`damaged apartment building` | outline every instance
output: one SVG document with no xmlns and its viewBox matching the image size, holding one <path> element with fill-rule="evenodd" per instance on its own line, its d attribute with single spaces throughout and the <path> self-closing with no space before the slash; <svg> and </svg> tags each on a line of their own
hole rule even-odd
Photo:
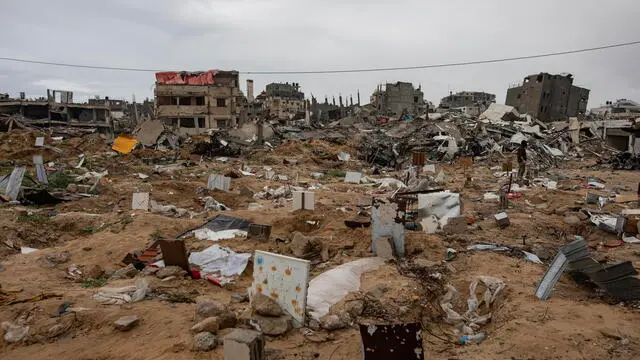
<svg viewBox="0 0 640 360">
<path fill-rule="evenodd" d="M 175 128 L 179 134 L 189 135 L 203 133 L 213 129 L 224 129 L 238 126 L 247 121 L 247 99 L 239 88 L 239 73 L 235 71 L 210 70 L 202 72 L 156 72 L 155 99 L 157 118 L 165 124 Z"/>
<path fill-rule="evenodd" d="M 42 97 L 37 99 L 26 99 L 23 92 L 18 99 L 8 98 L 0 99 L 0 116 L 17 116 L 19 121 L 35 126 L 42 127 L 70 128 L 90 132 L 97 131 L 113 138 L 114 132 L 114 124 L 110 107 L 104 104 L 80 103 L 73 103 L 73 91 L 55 90 L 48 89 L 46 98 Z"/>
<path fill-rule="evenodd" d="M 263 110 L 268 110 L 270 116 L 275 117 L 280 120 L 291 120 L 297 118 L 303 118 L 306 108 L 306 102 L 304 97 L 304 93 L 300 91 L 300 85 L 297 83 L 291 83 L 272 83 L 268 84 L 263 92 L 256 97 L 256 102 L 261 105 Z"/>
<path fill-rule="evenodd" d="M 634 101 L 626 99 L 619 99 L 616 101 L 607 101 L 606 104 L 598 108 L 591 109 L 590 114 L 599 118 L 615 120 L 640 119 L 640 104 Z"/>
<path fill-rule="evenodd" d="M 496 102 L 496 95 L 488 93 L 482 92 L 463 91 L 455 94 L 452 93 L 448 96 L 442 98 L 438 109 L 449 111 L 457 111 L 472 116 L 478 116 L 487 109 L 489 105 Z"/>
<path fill-rule="evenodd" d="M 526 113 L 535 117 L 541 121 L 546 122 L 565 120 L 570 117 L 574 117 L 585 114 L 587 110 L 587 106 L 590 90 L 573 85 L 573 76 L 570 74 L 558 74 L 540 73 L 525 77 L 523 83 L 519 84 L 508 89 L 505 104 L 513 106 L 521 113 Z"/>
<path fill-rule="evenodd" d="M 371 96 L 370 101 L 378 111 L 387 115 L 421 115 L 427 112 L 427 104 L 424 99 L 424 94 L 419 86 L 416 90 L 412 83 L 402 82 L 397 82 L 379 86 Z"/>
</svg>

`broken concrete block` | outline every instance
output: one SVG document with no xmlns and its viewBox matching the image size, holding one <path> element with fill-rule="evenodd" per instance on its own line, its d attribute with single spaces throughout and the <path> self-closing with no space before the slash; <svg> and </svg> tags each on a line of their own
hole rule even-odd
<svg viewBox="0 0 640 360">
<path fill-rule="evenodd" d="M 344 181 L 346 183 L 350 183 L 359 184 L 362 177 L 362 174 L 358 172 L 346 172 L 345 178 Z"/>
<path fill-rule="evenodd" d="M 36 147 L 43 147 L 44 145 L 44 137 L 36 137 L 35 144 Z"/>
<path fill-rule="evenodd" d="M 217 174 L 211 174 L 209 175 L 207 188 L 210 190 L 218 189 L 219 190 L 225 191 L 229 191 L 231 182 L 231 179 L 232 178 Z"/>
<path fill-rule="evenodd" d="M 295 232 L 292 239 L 291 244 L 291 248 L 292 252 L 295 257 L 309 260 L 321 254 L 322 248 L 322 242 L 311 236 L 306 236 L 299 232 Z"/>
<path fill-rule="evenodd" d="M 207 352 L 216 348 L 217 346 L 217 340 L 215 336 L 211 333 L 207 332 L 202 332 L 194 335 L 194 340 L 193 349 L 197 351 Z"/>
<path fill-rule="evenodd" d="M 315 172 L 310 174 L 313 179 L 320 179 L 324 177 L 324 174 L 323 173 Z"/>
<path fill-rule="evenodd" d="M 501 213 L 495 214 L 494 217 L 496 221 L 496 224 L 501 228 L 505 228 L 509 226 L 510 225 L 510 221 L 507 214 L 508 213 L 502 212 Z"/>
<path fill-rule="evenodd" d="M 114 322 L 114 326 L 117 330 L 124 331 L 128 331 L 130 330 L 139 324 L 139 317 L 136 315 L 132 315 L 130 316 L 126 316 L 122 317 L 116 321 Z"/>
<path fill-rule="evenodd" d="M 459 216 L 457 217 L 449 218 L 446 224 L 443 228 L 444 233 L 449 234 L 458 234 L 466 232 L 467 228 L 467 218 L 464 216 Z"/>
<path fill-rule="evenodd" d="M 283 315 L 282 310 L 280 306 L 276 301 L 269 297 L 265 295 L 261 294 L 257 294 L 252 298 L 251 304 L 255 312 L 260 315 L 265 316 L 277 317 Z"/>
<path fill-rule="evenodd" d="M 387 237 L 380 237 L 374 240 L 374 246 L 376 255 L 384 259 L 393 259 L 394 255 L 393 247 L 391 242 L 391 238 Z"/>
<path fill-rule="evenodd" d="M 277 180 L 282 181 L 287 181 L 289 180 L 288 176 L 284 175 L 278 175 L 276 176 Z"/>
<path fill-rule="evenodd" d="M 149 193 L 133 193 L 132 200 L 132 210 L 143 210 L 148 211 L 149 209 L 150 200 L 149 197 Z"/>
<path fill-rule="evenodd" d="M 263 334 L 257 331 L 242 329 L 234 329 L 233 331 L 225 336 L 223 340 L 224 346 L 224 360 L 263 360 L 266 358 L 264 349 L 265 343 Z"/>
<path fill-rule="evenodd" d="M 284 334 L 288 332 L 292 327 L 292 319 L 290 316 L 274 317 L 267 317 L 256 315 L 251 317 L 251 322 L 256 324 L 258 327 L 264 334 L 272 336 L 279 336 Z"/>
<path fill-rule="evenodd" d="M 300 210 L 315 210 L 315 196 L 314 192 L 304 191 L 293 191 L 293 211 Z"/>
<path fill-rule="evenodd" d="M 269 171 L 265 172 L 265 179 L 268 180 L 272 180 L 275 176 L 275 172 L 273 171 Z"/>
<path fill-rule="evenodd" d="M 133 264 L 129 264 L 128 266 L 117 270 L 113 273 L 109 279 L 109 281 L 117 280 L 134 278 L 139 272 L 134 266 Z"/>
</svg>

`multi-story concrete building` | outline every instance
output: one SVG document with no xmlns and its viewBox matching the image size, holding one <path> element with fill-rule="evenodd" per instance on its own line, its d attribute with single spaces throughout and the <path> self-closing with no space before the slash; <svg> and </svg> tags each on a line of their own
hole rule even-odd
<svg viewBox="0 0 640 360">
<path fill-rule="evenodd" d="M 426 104 L 424 99 L 424 95 L 419 86 L 416 90 L 411 83 L 401 82 L 387 83 L 386 85 L 378 87 L 371 96 L 370 101 L 380 112 L 392 115 L 419 115 L 426 113 Z"/>
<path fill-rule="evenodd" d="M 282 120 L 288 120 L 292 119 L 298 115 L 304 114 L 306 107 L 306 103 L 304 97 L 304 93 L 300 91 L 300 87 L 298 83 L 291 83 L 272 83 L 267 85 L 265 91 L 258 96 L 255 101 L 261 101 L 263 109 L 269 110 L 270 115 Z"/>
<path fill-rule="evenodd" d="M 20 116 L 22 120 L 32 125 L 42 127 L 52 127 L 84 129 L 94 129 L 111 137 L 114 135 L 114 124 L 111 109 L 106 104 L 82 104 L 73 102 L 73 91 L 53 90 L 47 89 L 47 98 L 43 97 L 35 100 L 25 99 L 23 92 L 20 99 L 14 99 L 7 97 L 0 100 L 0 114 L 9 115 L 16 115 Z"/>
<path fill-rule="evenodd" d="M 573 85 L 573 78 L 571 74 L 558 74 L 554 75 L 547 73 L 540 73 L 538 74 L 525 77 L 523 83 L 508 89 L 505 104 L 513 106 L 521 113 L 526 113 L 546 122 L 560 120 L 586 113 L 589 94 L 590 90 Z"/>
<path fill-rule="evenodd" d="M 444 109 L 455 109 L 469 115 L 475 116 L 486 110 L 490 104 L 496 102 L 496 95 L 483 92 L 461 91 L 455 94 L 452 93 L 448 96 L 442 98 L 440 103 L 439 108 Z"/>
<path fill-rule="evenodd" d="M 640 104 L 634 101 L 625 99 L 619 99 L 616 101 L 607 101 L 606 104 L 598 108 L 591 109 L 590 114 L 606 119 L 622 120 L 625 119 L 636 119 L 640 118 Z"/>
<path fill-rule="evenodd" d="M 196 134 L 205 132 L 211 129 L 220 129 L 238 126 L 246 121 L 247 111 L 247 102 L 246 98 L 239 88 L 239 73 L 235 71 L 210 70 L 205 72 L 156 72 L 155 102 L 157 110 L 157 117 L 167 125 L 174 127 L 180 134 Z"/>
</svg>

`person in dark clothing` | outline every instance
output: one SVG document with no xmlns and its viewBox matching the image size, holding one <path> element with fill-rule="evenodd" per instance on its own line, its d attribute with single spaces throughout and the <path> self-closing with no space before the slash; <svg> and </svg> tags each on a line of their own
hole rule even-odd
<svg viewBox="0 0 640 360">
<path fill-rule="evenodd" d="M 526 171 L 527 154 L 526 151 L 527 143 L 526 141 L 522 141 L 519 148 L 517 152 L 518 170 L 517 178 L 520 182 L 522 180 Z"/>
</svg>

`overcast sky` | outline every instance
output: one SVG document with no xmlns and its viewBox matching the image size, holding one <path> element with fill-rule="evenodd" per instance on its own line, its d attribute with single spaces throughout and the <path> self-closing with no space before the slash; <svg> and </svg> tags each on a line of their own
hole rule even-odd
<svg viewBox="0 0 640 360">
<path fill-rule="evenodd" d="M 111 0 L 107 1 L 67 0 L 1 0 L 0 5 L 0 56 L 46 61 L 104 66 L 170 70 L 195 70 L 218 69 L 246 71 L 315 70 L 409 66 L 480 60 L 570 50 L 640 40 L 640 0 L 548 0 L 526 1 L 502 0 L 322 0 Z M 624 98 L 640 101 L 640 45 L 587 53 L 496 64 L 417 70 L 327 75 L 252 75 L 257 95 L 270 82 L 299 82 L 307 97 L 356 96 L 358 89 L 365 104 L 378 83 L 407 81 L 422 85 L 426 98 L 436 104 L 451 91 L 473 90 L 496 93 L 498 103 L 504 103 L 507 88 L 529 74 L 544 72 L 573 74 L 577 85 L 592 89 L 588 107 L 597 107 L 606 100 Z M 97 95 L 123 99 L 153 97 L 154 72 L 127 72 L 70 68 L 0 61 L 0 91 L 16 96 L 23 90 L 31 97 L 44 96 L 47 88 L 73 90 L 76 101 Z M 244 92 L 247 75 L 241 75 L 241 87 Z"/>
</svg>

